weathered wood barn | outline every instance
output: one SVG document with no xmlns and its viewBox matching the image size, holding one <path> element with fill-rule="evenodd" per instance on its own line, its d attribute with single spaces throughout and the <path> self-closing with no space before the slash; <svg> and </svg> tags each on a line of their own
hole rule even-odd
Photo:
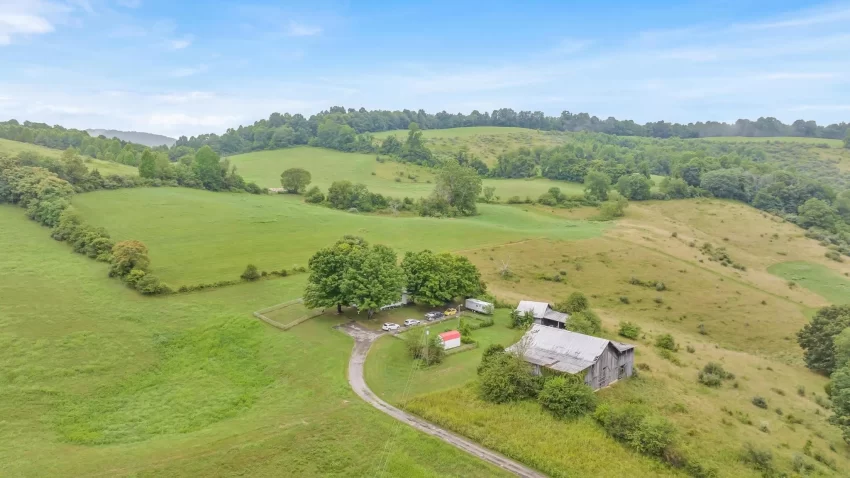
<svg viewBox="0 0 850 478">
<path fill-rule="evenodd" d="M 532 364 L 535 374 L 542 374 L 545 368 L 555 373 L 573 374 L 584 374 L 584 382 L 593 389 L 597 390 L 632 375 L 634 362 L 634 346 L 601 338 L 581 334 L 558 328 L 535 324 L 523 337 L 520 341 L 506 350 L 518 354 L 527 362 Z"/>
<path fill-rule="evenodd" d="M 523 300 L 518 305 L 516 311 L 521 314 L 530 313 L 534 319 L 534 323 L 564 329 L 566 322 L 569 318 L 568 314 L 556 311 L 547 303 Z"/>
</svg>

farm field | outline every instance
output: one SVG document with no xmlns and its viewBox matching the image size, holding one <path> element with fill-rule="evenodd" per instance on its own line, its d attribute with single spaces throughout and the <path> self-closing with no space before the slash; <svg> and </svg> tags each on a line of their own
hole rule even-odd
<svg viewBox="0 0 850 478">
<path fill-rule="evenodd" d="M 805 287 L 788 288 L 786 281 L 771 274 L 773 267 L 790 259 L 810 261 L 823 268 L 822 274 L 840 278 L 845 264 L 821 264 L 824 247 L 804 237 L 801 230 L 740 204 L 715 200 L 632 203 L 625 218 L 599 238 L 568 242 L 541 239 L 465 253 L 480 269 L 491 293 L 510 302 L 526 299 L 558 302 L 576 290 L 585 293 L 602 319 L 606 337 L 615 338 L 618 322 L 628 320 L 643 328 L 638 340 L 636 362 L 649 366 L 638 377 L 599 392 L 601 401 L 644 403 L 677 425 L 683 453 L 702 464 L 719 470 L 718 476 L 760 476 L 737 459 L 746 441 L 773 452 L 777 468 L 790 472 L 793 455 L 802 453 L 806 440 L 812 440 L 814 449 L 836 463 L 836 469 L 814 464 L 823 476 L 839 476 L 850 464 L 850 458 L 836 428 L 827 423 L 828 412 L 815 403 L 816 395 L 822 397 L 825 378 L 805 369 L 793 336 L 807 321 L 806 310 L 829 302 Z M 590 417 L 570 422 L 556 421 L 532 401 L 498 406 L 479 399 L 475 384 L 479 349 L 451 356 L 438 366 L 414 369 L 399 339 L 384 338 L 374 345 L 366 364 L 366 377 L 372 389 L 386 400 L 558 477 L 589 474 L 600 449 L 628 464 L 611 471 L 616 476 L 654 476 L 671 470 L 646 468 L 654 465 L 607 438 Z M 696 383 L 697 370 L 713 360 L 736 375 L 737 384 L 714 389 Z M 748 266 L 743 272 L 712 262 L 690 242 L 722 244 L 732 257 Z M 656 336 L 670 332 L 680 346 L 674 362 L 664 358 L 652 347 Z M 571 447 L 540 448 L 541 438 L 554 432 Z M 509 342 L 511 330 L 499 320 L 487 333 L 498 334 L 497 341 Z M 665 291 L 630 284 L 631 278 L 664 281 Z M 507 261 L 516 277 L 510 280 L 501 279 L 497 270 Z M 765 397 L 770 407 L 763 411 L 750 403 L 753 396 Z M 567 273 L 563 282 L 543 280 L 562 271 Z M 788 414 L 803 421 L 798 424 L 788 423 Z M 493 341 L 482 337 L 482 348 Z M 770 433 L 758 430 L 764 424 Z"/>
<path fill-rule="evenodd" d="M 0 138 L 0 155 L 5 154 L 13 156 L 23 151 L 33 152 L 43 156 L 57 158 L 61 156 L 62 151 L 31 144 L 8 140 Z M 83 159 L 86 165 L 90 170 L 97 169 L 103 175 L 115 174 L 125 176 L 138 175 L 137 168 L 114 162 L 106 161 L 83 156 Z"/>
<path fill-rule="evenodd" d="M 415 217 L 398 217 L 356 214 L 304 203 L 300 197 L 284 195 L 266 196 L 210 192 L 180 188 L 140 188 L 123 190 L 93 192 L 74 197 L 73 204 L 91 224 L 105 227 L 116 240 L 134 239 L 143 241 L 149 248 L 153 271 L 173 287 L 238 278 L 248 263 L 254 264 L 261 270 L 291 269 L 295 265 L 305 266 L 312 253 L 346 234 L 354 234 L 395 247 L 399 252 L 429 248 L 436 251 L 454 251 L 543 237 L 568 240 L 581 239 L 597 236 L 609 226 L 604 223 L 564 220 L 551 214 L 502 205 L 480 205 L 480 216 L 452 220 Z"/>
<path fill-rule="evenodd" d="M 827 300 L 835 304 L 843 304 L 850 303 L 850 279 L 820 264 L 805 262 L 783 262 L 767 268 L 769 272 L 789 281 L 792 281 L 822 296 Z"/>
<path fill-rule="evenodd" d="M 313 184 L 325 191 L 335 181 L 344 180 L 364 184 L 373 192 L 399 198 L 407 197 L 416 198 L 428 196 L 434 191 L 434 172 L 427 168 L 387 160 L 384 164 L 376 161 L 374 155 L 342 152 L 328 149 L 303 146 L 277 150 L 263 151 L 227 157 L 247 181 L 252 181 L 263 187 L 269 188 L 280 187 L 280 174 L 287 169 L 299 166 L 311 172 Z M 501 197 L 502 203 L 512 196 L 536 198 L 552 187 L 559 187 L 565 194 L 581 194 L 584 188 L 581 184 L 537 178 L 533 179 L 483 179 L 483 187 L 496 187 L 496 195 Z M 415 182 L 410 176 L 416 177 Z"/>
<path fill-rule="evenodd" d="M 423 130 L 423 137 L 426 141 L 426 146 L 436 153 L 455 155 L 461 148 L 465 148 L 472 154 L 490 165 L 494 164 L 499 154 L 514 149 L 522 147 L 532 148 L 536 146 L 555 146 L 571 142 L 571 134 L 562 132 L 550 132 L 514 127 L 488 127 L 469 127 Z M 394 135 L 402 141 L 407 137 L 407 130 L 395 130 L 375 133 L 374 137 L 382 140 L 389 136 Z"/>
<path fill-rule="evenodd" d="M 810 145 L 825 144 L 832 148 L 843 148 L 843 140 L 808 137 L 753 137 L 731 136 L 723 137 L 710 137 L 695 139 L 692 140 L 737 143 L 764 143 L 771 142 L 794 143 L 808 144 Z"/>
<path fill-rule="evenodd" d="M 251 317 L 251 311 L 301 295 L 304 275 L 162 298 L 143 297 L 107 276 L 105 265 L 71 252 L 67 245 L 52 240 L 45 229 L 26 218 L 22 209 L 0 206 L 0 270 L 0 331 L 0 441 L 0 476 L 282 476 L 504 476 L 498 471 L 464 453 L 398 423 L 356 398 L 344 378 L 353 340 L 331 328 L 339 319 L 320 316 L 284 333 Z"/>
</svg>

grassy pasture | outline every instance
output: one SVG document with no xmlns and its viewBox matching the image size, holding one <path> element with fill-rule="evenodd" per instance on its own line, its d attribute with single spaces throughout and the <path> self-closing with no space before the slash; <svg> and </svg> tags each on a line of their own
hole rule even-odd
<svg viewBox="0 0 850 478">
<path fill-rule="evenodd" d="M 835 304 L 843 304 L 850 303 L 850 279 L 829 268 L 819 264 L 799 261 L 801 262 L 785 262 L 774 265 L 768 268 L 769 272 L 789 281 L 792 281 L 822 296 L 829 301 Z"/>
<path fill-rule="evenodd" d="M 692 140 L 711 141 L 733 143 L 765 143 L 769 142 L 792 143 L 798 143 L 810 145 L 826 144 L 831 148 L 843 148 L 843 140 L 806 137 L 747 137 L 731 136 L 729 137 L 715 137 L 694 139 Z"/>
<path fill-rule="evenodd" d="M 379 164 L 373 155 L 345 152 L 304 146 L 270 151 L 262 151 L 233 156 L 228 158 L 246 180 L 255 182 L 264 187 L 280 187 L 280 175 L 284 170 L 295 167 L 303 168 L 311 172 L 313 184 L 325 191 L 334 181 L 343 180 L 364 184 L 373 192 L 400 198 L 407 197 L 416 198 L 428 196 L 434 189 L 434 173 L 431 169 L 389 161 Z M 552 187 L 560 187 L 563 193 L 582 194 L 583 186 L 579 184 L 538 178 L 534 179 L 483 179 L 484 187 L 493 186 L 503 202 L 512 196 L 536 198 Z"/>
<path fill-rule="evenodd" d="M 253 263 L 261 270 L 289 269 L 296 265 L 305 266 L 312 253 L 346 234 L 360 235 L 371 241 L 384 243 L 403 251 L 429 248 L 436 251 L 449 251 L 474 248 L 539 237 L 570 240 L 597 236 L 606 228 L 607 224 L 563 220 L 556 216 L 503 205 L 481 205 L 479 217 L 452 219 L 363 215 L 306 204 L 298 197 L 282 195 L 264 196 L 210 192 L 180 188 L 141 188 L 137 189 L 92 192 L 74 197 L 73 203 L 90 222 L 107 228 L 115 240 L 139 239 L 149 247 L 153 270 L 172 286 L 238 278 L 247 264 Z"/>
<path fill-rule="evenodd" d="M 760 476 L 737 459 L 747 441 L 772 452 L 777 469 L 790 473 L 792 456 L 802 453 L 806 440 L 812 440 L 813 450 L 836 463 L 836 471 L 805 457 L 824 476 L 838 476 L 850 466 L 850 454 L 837 429 L 827 422 L 829 412 L 815 404 L 815 395 L 823 396 L 824 378 L 805 369 L 793 335 L 808 321 L 804 310 L 828 302 L 802 287 L 788 288 L 785 280 L 772 275 L 774 265 L 790 259 L 822 260 L 824 248 L 803 236 L 803 231 L 740 204 L 723 201 L 694 200 L 631 204 L 626 216 L 600 238 L 568 242 L 541 239 L 465 252 L 481 270 L 490 291 L 508 301 L 527 299 L 557 302 L 576 290 L 584 292 L 602 318 L 606 336 L 613 338 L 619 321 L 628 320 L 641 326 L 636 361 L 651 367 L 637 378 L 599 392 L 602 400 L 642 402 L 677 425 L 681 447 L 688 456 L 719 471 L 719 476 Z M 476 351 L 451 356 L 441 365 L 412 371 L 402 345 L 384 338 L 376 344 L 366 363 L 367 381 L 379 395 L 415 413 L 530 464 L 554 476 L 572 476 L 595 473 L 583 466 L 595 466 L 617 476 L 654 476 L 670 470 L 647 468 L 655 465 L 612 441 L 588 418 L 567 422 L 555 421 L 534 402 L 498 406 L 480 401 L 475 390 Z M 697 371 L 709 361 L 717 362 L 736 375 L 736 387 L 731 382 L 716 390 L 696 383 Z M 747 265 L 747 272 L 718 266 L 688 243 L 724 245 L 731 256 Z M 659 334 L 672 333 L 682 350 L 674 354 L 678 364 L 662 358 L 651 344 Z M 666 291 L 629 284 L 630 278 L 664 281 Z M 600 450 L 625 464 L 615 469 L 596 462 Z M 497 271 L 504 261 L 510 264 L 516 278 L 501 279 Z M 821 273 L 838 279 L 842 264 L 829 265 Z M 766 411 L 755 407 L 749 401 L 758 394 L 770 404 Z M 563 283 L 542 279 L 566 271 Z M 551 435 L 559 436 L 556 446 L 540 445 Z M 789 414 L 802 422 L 789 423 Z M 574 215 L 557 209 L 552 214 Z"/>
<path fill-rule="evenodd" d="M 330 316 L 316 317 L 285 333 L 268 326 L 249 315 L 254 310 L 301 295 L 304 275 L 189 294 L 157 298 L 143 297 L 106 276 L 106 265 L 72 253 L 66 245 L 51 240 L 45 229 L 25 218 L 23 210 L 3 205 L 0 209 L 0 271 L 0 407 L 0 476 L 343 476 L 505 476 L 499 471 L 459 451 L 402 425 L 356 398 L 344 378 L 353 340 L 331 328 L 341 320 Z"/>
<path fill-rule="evenodd" d="M 0 138 L 0 155 L 6 154 L 13 156 L 23 151 L 34 152 L 42 156 L 57 158 L 61 156 L 62 151 L 31 144 L 8 140 Z M 137 168 L 114 162 L 106 161 L 83 156 L 83 159 L 86 165 L 90 170 L 97 169 L 103 175 L 115 174 L 125 176 L 130 176 L 139 174 Z"/>
<path fill-rule="evenodd" d="M 491 165 L 495 163 L 498 155 L 504 152 L 522 147 L 532 148 L 536 146 L 544 146 L 548 147 L 560 145 L 568 142 L 572 139 L 569 133 L 557 132 L 548 132 L 516 127 L 465 127 L 458 128 L 423 130 L 423 136 L 427 145 L 433 152 L 451 155 L 456 154 L 461 148 L 465 148 L 472 154 Z M 407 130 L 394 130 L 374 134 L 375 137 L 382 140 L 391 135 L 395 135 L 398 139 L 403 141 L 407 135 Z"/>
</svg>

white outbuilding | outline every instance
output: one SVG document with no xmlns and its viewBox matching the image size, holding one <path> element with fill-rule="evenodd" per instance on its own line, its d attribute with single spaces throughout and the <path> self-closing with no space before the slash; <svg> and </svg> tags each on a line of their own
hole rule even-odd
<svg viewBox="0 0 850 478">
<path fill-rule="evenodd" d="M 461 332 L 455 330 L 444 332 L 439 334 L 439 338 L 445 350 L 447 350 L 461 346 Z"/>
</svg>

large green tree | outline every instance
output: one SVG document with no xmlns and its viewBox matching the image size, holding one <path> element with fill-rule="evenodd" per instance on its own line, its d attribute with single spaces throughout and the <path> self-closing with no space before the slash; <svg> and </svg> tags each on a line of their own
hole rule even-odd
<svg viewBox="0 0 850 478">
<path fill-rule="evenodd" d="M 308 282 L 303 298 L 305 305 L 311 308 L 330 307 L 336 306 L 338 312 L 342 313 L 342 304 L 350 305 L 352 301 L 346 294 L 342 287 L 344 276 L 351 263 L 351 256 L 357 254 L 360 250 L 368 248 L 368 243 L 363 239 L 356 236 L 346 235 L 332 246 L 321 249 L 314 254 L 309 261 L 310 274 L 308 278 Z"/>
<path fill-rule="evenodd" d="M 290 193 L 298 194 L 306 190 L 306 187 L 311 183 L 311 174 L 307 171 L 301 168 L 291 168 L 284 171 L 281 175 L 281 184 L 284 189 L 285 190 Z"/>
<path fill-rule="evenodd" d="M 850 305 L 821 307 L 812 319 L 797 335 L 799 345 L 804 351 L 804 360 L 810 369 L 829 375 L 835 368 L 834 338 L 846 328 L 850 326 Z"/>
<path fill-rule="evenodd" d="M 112 253 L 112 262 L 109 275 L 113 277 L 117 276 L 122 278 L 129 275 L 131 271 L 135 270 L 141 272 L 146 272 L 150 263 L 148 256 L 148 248 L 142 242 L 134 240 L 128 240 L 117 243 L 113 246 Z"/>
<path fill-rule="evenodd" d="M 421 130 L 419 124 L 415 122 L 411 122 L 408 127 L 408 136 L 406 141 L 402 147 L 399 155 L 403 160 L 414 163 L 424 165 L 431 165 L 433 157 L 431 151 L 425 146 Z"/>
<path fill-rule="evenodd" d="M 468 297 L 481 292 L 482 287 L 480 272 L 466 257 L 447 253 L 436 254 L 429 250 L 425 250 L 418 252 L 410 252 L 406 253 L 401 265 L 405 275 L 406 285 L 406 291 L 410 294 L 414 301 L 432 305 L 440 305 L 459 297 Z"/>
<path fill-rule="evenodd" d="M 617 189 L 623 196 L 629 200 L 646 200 L 651 198 L 651 183 L 649 179 L 643 175 L 638 173 L 631 174 L 620 177 L 617 183 Z"/>
<path fill-rule="evenodd" d="M 193 165 L 193 168 L 199 180 L 205 189 L 214 191 L 218 191 L 222 189 L 224 185 L 224 177 L 226 170 L 223 173 L 219 155 L 208 146 L 204 146 L 197 151 Z"/>
<path fill-rule="evenodd" d="M 433 195 L 444 200 L 460 214 L 466 216 L 477 214 L 476 201 L 482 190 L 482 181 L 475 170 L 452 161 L 441 169 L 436 178 L 436 185 Z"/>
<path fill-rule="evenodd" d="M 810 198 L 798 208 L 798 217 L 799 225 L 805 228 L 816 227 L 828 230 L 832 229 L 836 226 L 837 215 L 835 210 L 826 202 L 820 199 L 814 198 Z"/>
<path fill-rule="evenodd" d="M 344 297 L 359 310 L 365 310 L 370 319 L 380 307 L 400 301 L 405 276 L 397 263 L 397 257 L 394 251 L 387 246 L 378 244 L 370 247 L 365 247 L 355 250 L 348 257 L 348 266 L 343 273 L 340 289 Z"/>
<path fill-rule="evenodd" d="M 150 149 L 146 149 L 142 154 L 141 159 L 138 166 L 139 176 L 145 178 L 149 178 L 151 179 L 156 177 L 156 157 Z"/>
<path fill-rule="evenodd" d="M 584 179 L 585 194 L 588 198 L 592 198 L 601 201 L 606 201 L 608 198 L 608 191 L 610 188 L 611 181 L 609 176 L 603 172 L 597 171 L 589 171 Z"/>
</svg>

